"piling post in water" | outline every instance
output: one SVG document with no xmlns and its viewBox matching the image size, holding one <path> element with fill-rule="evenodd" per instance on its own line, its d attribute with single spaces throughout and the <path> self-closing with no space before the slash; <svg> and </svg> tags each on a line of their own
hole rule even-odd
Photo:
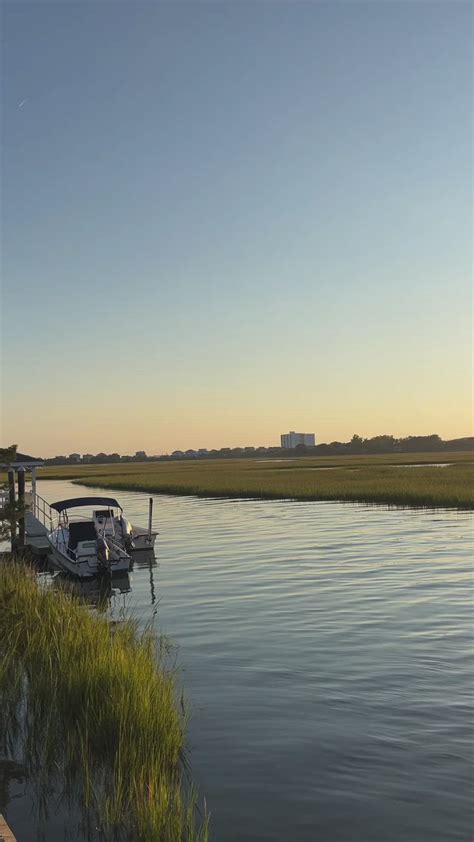
<svg viewBox="0 0 474 842">
<path fill-rule="evenodd" d="M 12 549 L 13 551 L 16 539 L 16 527 L 15 506 L 16 502 L 15 483 L 15 473 L 13 469 L 8 470 L 9 503 L 11 507 L 10 524 L 10 536 Z"/>
<path fill-rule="evenodd" d="M 149 499 L 149 507 L 148 528 L 148 542 L 151 543 L 152 527 L 152 523 L 153 503 L 153 499 L 151 496 Z"/>
<path fill-rule="evenodd" d="M 19 513 L 19 544 L 20 548 L 24 548 L 26 535 L 25 526 L 25 472 L 24 468 L 18 468 L 18 500 L 20 512 Z"/>
</svg>

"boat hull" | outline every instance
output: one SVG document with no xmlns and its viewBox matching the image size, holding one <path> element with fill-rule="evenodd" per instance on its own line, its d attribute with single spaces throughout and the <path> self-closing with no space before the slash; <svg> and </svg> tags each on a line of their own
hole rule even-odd
<svg viewBox="0 0 474 842">
<path fill-rule="evenodd" d="M 48 536 L 51 557 L 54 565 L 80 579 L 89 579 L 104 573 L 112 575 L 117 574 L 122 575 L 129 572 L 130 568 L 130 558 L 126 557 L 110 562 L 106 567 L 98 561 L 97 557 L 89 557 L 83 560 L 75 561 L 69 557 L 55 546 Z"/>
</svg>

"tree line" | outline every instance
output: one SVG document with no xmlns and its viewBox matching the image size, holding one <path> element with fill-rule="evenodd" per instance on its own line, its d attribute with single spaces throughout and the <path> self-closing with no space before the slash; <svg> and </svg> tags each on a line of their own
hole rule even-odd
<svg viewBox="0 0 474 842">
<path fill-rule="evenodd" d="M 444 452 L 468 450 L 474 450 L 474 437 L 467 437 L 445 440 L 436 434 L 424 436 L 412 436 L 397 438 L 392 435 L 380 435 L 370 438 L 364 438 L 355 433 L 348 442 L 336 441 L 309 446 L 300 444 L 293 449 L 287 449 L 279 447 L 241 447 L 206 450 L 197 450 L 175 451 L 171 454 L 156 456 L 149 456 L 143 451 L 139 451 L 133 456 L 114 453 L 83 454 L 73 453 L 68 456 L 60 455 L 44 460 L 46 465 L 91 464 L 101 464 L 192 459 L 253 458 L 270 457 L 268 458 L 308 456 L 332 456 L 426 452 Z"/>
</svg>

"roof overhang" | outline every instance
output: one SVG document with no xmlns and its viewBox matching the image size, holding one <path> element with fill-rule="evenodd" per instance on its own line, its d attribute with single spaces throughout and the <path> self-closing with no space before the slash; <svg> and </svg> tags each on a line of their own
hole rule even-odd
<svg viewBox="0 0 474 842">
<path fill-rule="evenodd" d="M 43 461 L 21 461 L 23 462 L 4 463 L 0 463 L 0 470 L 11 470 L 15 471 L 22 470 L 30 470 L 33 468 L 45 466 Z"/>
<path fill-rule="evenodd" d="M 22 470 L 29 470 L 33 468 L 44 466 L 44 460 L 22 453 L 15 452 L 10 448 L 4 448 L 2 454 L 4 460 L 7 453 L 15 457 L 12 461 L 0 461 L 0 470 L 11 470 L 15 471 Z"/>
</svg>

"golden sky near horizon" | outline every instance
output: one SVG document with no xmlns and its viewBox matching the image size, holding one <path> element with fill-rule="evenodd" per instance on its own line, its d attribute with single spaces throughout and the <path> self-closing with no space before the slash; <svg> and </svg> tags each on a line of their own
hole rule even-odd
<svg viewBox="0 0 474 842">
<path fill-rule="evenodd" d="M 59 2 L 3 4 L 4 81 L 2 199 L 2 442 L 43 457 L 74 452 L 164 453 L 176 449 L 276 445 L 288 430 L 314 432 L 319 442 L 382 434 L 459 437 L 472 434 L 472 8 L 466 3 L 229 3 L 139 3 L 97 3 L 75 3 L 73 16 Z"/>
<path fill-rule="evenodd" d="M 192 389 L 192 394 L 148 394 L 143 383 L 130 391 L 124 400 L 109 386 L 101 401 L 94 390 L 95 400 L 82 391 L 77 402 L 53 401 L 39 394 L 29 399 L 28 390 L 8 405 L 8 412 L 2 412 L 1 437 L 4 444 L 17 443 L 21 451 L 46 457 L 74 452 L 117 452 L 124 455 L 143 449 L 149 454 L 162 454 L 175 449 L 279 445 L 281 433 L 293 430 L 315 433 L 318 442 L 347 441 L 355 433 L 367 438 L 384 433 L 397 436 L 438 434 L 444 439 L 473 435 L 471 396 L 466 390 L 463 401 L 458 397 L 460 384 L 454 377 L 433 395 L 428 381 L 413 384 L 410 395 L 386 383 L 384 388 L 363 391 L 357 382 L 331 391 L 331 401 L 322 401 L 321 387 L 310 389 L 309 384 L 281 383 L 271 389 L 234 390 L 228 386 L 214 396 L 209 391 Z"/>
</svg>

